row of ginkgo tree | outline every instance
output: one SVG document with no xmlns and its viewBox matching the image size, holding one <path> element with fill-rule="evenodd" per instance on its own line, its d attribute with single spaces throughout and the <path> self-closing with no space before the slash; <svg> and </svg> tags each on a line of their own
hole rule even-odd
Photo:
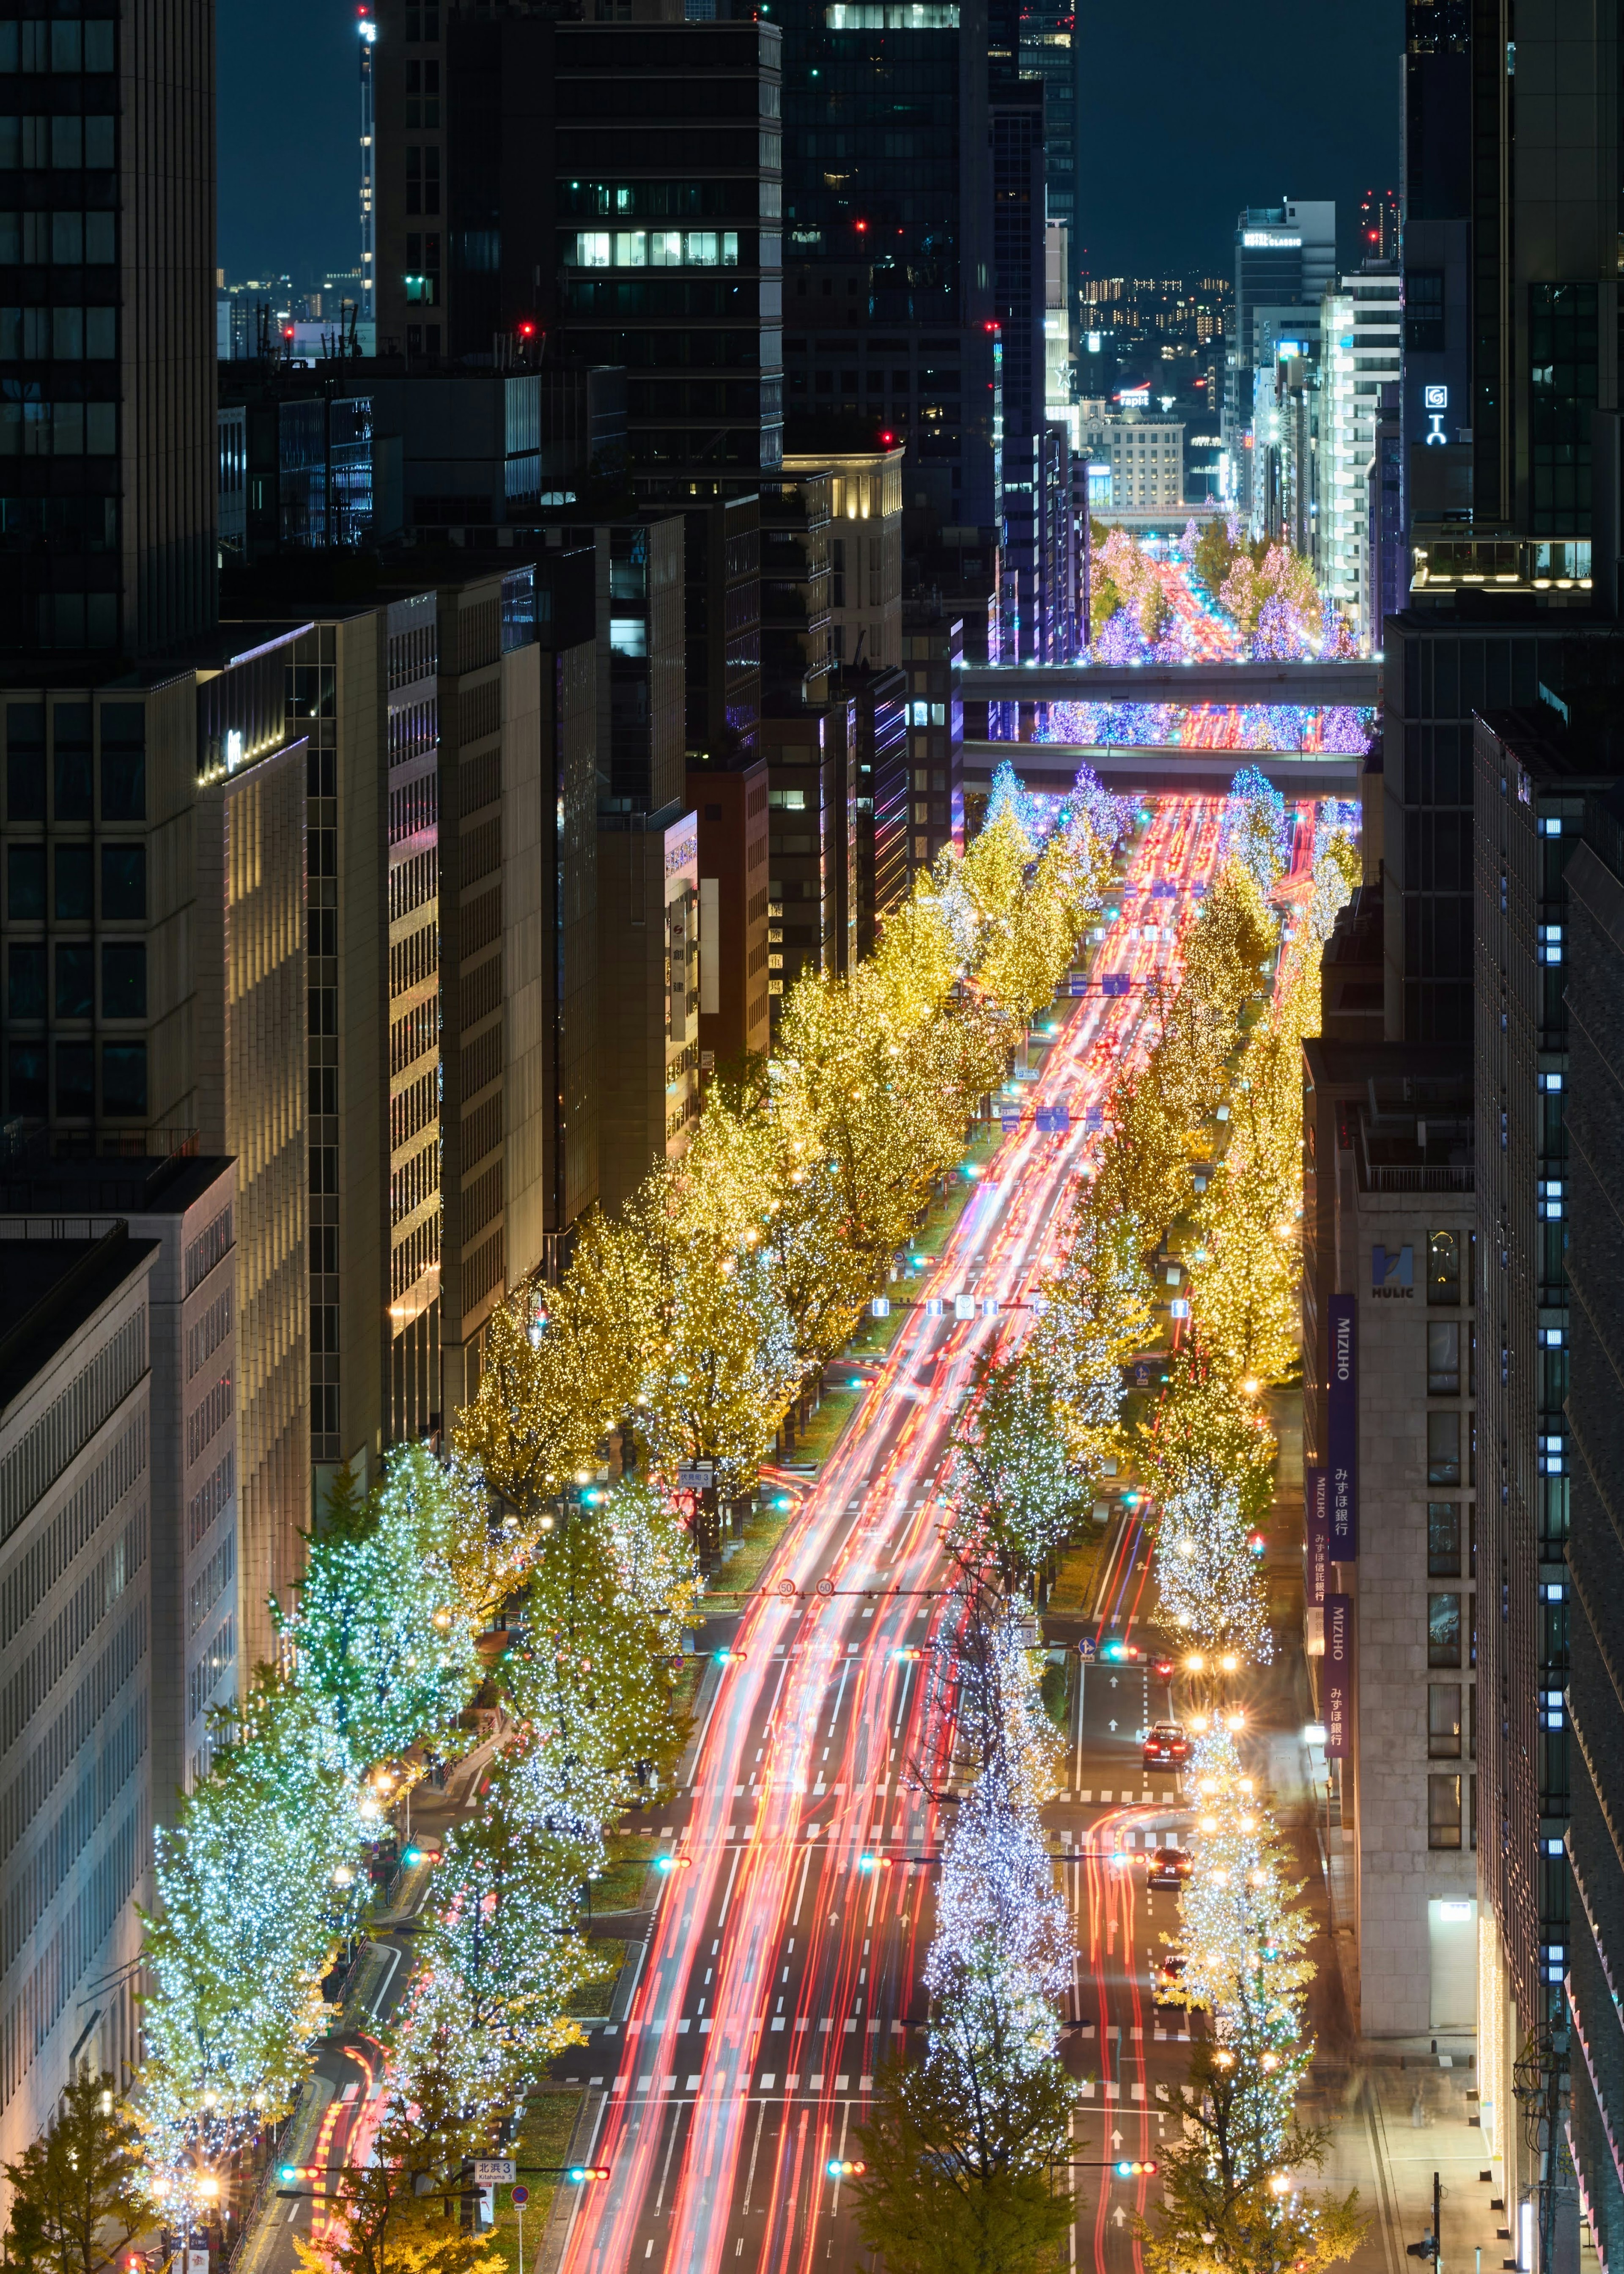
<svg viewBox="0 0 1624 2274">
<path fill-rule="evenodd" d="M 154 2195 L 173 2213 L 209 2201 L 227 2155 L 284 2115 L 311 2067 L 332 1966 L 367 1916 L 372 1859 L 387 1874 L 389 1815 L 426 1760 L 466 1751 L 474 1697 L 501 1707 L 505 1742 L 435 1869 L 391 2052 L 401 2106 L 440 2105 L 488 2139 L 573 2032 L 566 2011 L 597 1962 L 578 1929 L 583 1893 L 603 1864 L 605 1829 L 633 1798 L 652 1796 L 680 1744 L 674 1674 L 697 1575 L 671 1490 L 684 1463 L 710 1460 L 722 1491 L 747 1489 L 798 1389 L 847 1338 L 939 1180 L 959 1162 L 976 1103 L 1000 1082 L 1027 1021 L 1049 1003 L 1109 882 L 1124 809 L 1088 780 L 1042 844 L 1006 794 L 964 857 L 945 859 L 889 920 L 877 953 L 846 976 L 807 976 L 790 993 L 773 1060 L 732 1070 L 711 1087 L 688 1154 L 657 1168 L 620 1216 L 588 1219 L 561 1286 L 504 1305 L 492 1320 L 479 1395 L 456 1419 L 448 1461 L 402 1447 L 370 1493 L 343 1482 L 319 1525 L 297 1601 L 279 1608 L 283 1661 L 260 1670 L 216 1732 L 214 1762 L 157 1845 L 157 1905 L 146 1933 L 147 2061 L 138 2099 Z M 609 1430 L 633 1453 L 630 1476 L 555 1517 L 560 1489 L 598 1465 Z M 515 1637 L 493 1661 L 480 1639 L 505 1610 Z"/>
</svg>

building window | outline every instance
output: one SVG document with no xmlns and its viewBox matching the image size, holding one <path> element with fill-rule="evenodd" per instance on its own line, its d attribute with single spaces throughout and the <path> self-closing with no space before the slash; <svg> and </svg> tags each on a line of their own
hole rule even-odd
<svg viewBox="0 0 1624 2274">
<path fill-rule="evenodd" d="M 106 1018 L 144 1018 L 147 1014 L 147 966 L 145 944 L 139 942 L 104 945 L 102 951 L 102 1012 Z"/>
<path fill-rule="evenodd" d="M 1461 1574 L 1461 1504 L 1452 1502 L 1428 1502 L 1427 1512 L 1428 1577 L 1459 1577 Z"/>
<path fill-rule="evenodd" d="M 1462 1844 L 1462 1779 L 1458 1774 L 1428 1776 L 1428 1815 L 1429 1849 L 1459 1850 Z"/>
<path fill-rule="evenodd" d="M 102 913 L 104 919 L 143 919 L 147 913 L 146 853 L 144 846 L 104 845 L 102 849 Z"/>
<path fill-rule="evenodd" d="M 46 948 L 39 944 L 13 944 L 9 949 L 7 1007 L 11 1020 L 42 1020 L 45 1016 L 46 991 Z"/>
<path fill-rule="evenodd" d="M 1458 1412 L 1447 1411 L 1427 1412 L 1427 1482 L 1432 1485 L 1458 1485 L 1461 1480 L 1461 1417 Z"/>
<path fill-rule="evenodd" d="M 1428 1664 L 1438 1668 L 1459 1668 L 1462 1661 L 1462 1600 L 1459 1593 L 1434 1593 L 1428 1597 Z"/>
<path fill-rule="evenodd" d="M 1462 1328 L 1457 1321 L 1429 1321 L 1427 1326 L 1428 1397 L 1457 1397 L 1461 1385 L 1460 1362 Z"/>
<path fill-rule="evenodd" d="M 124 1043 L 104 1043 L 102 1047 L 102 1078 L 103 1111 L 109 1116 L 144 1117 L 147 1111 L 147 1047 L 144 1041 Z"/>
<path fill-rule="evenodd" d="M 56 952 L 56 1009 L 58 1019 L 89 1019 L 94 1010 L 94 948 L 87 943 L 58 943 Z"/>
<path fill-rule="evenodd" d="M 1458 1683 L 1432 1683 L 1428 1685 L 1428 1754 L 1434 1758 L 1459 1758 L 1462 1748 L 1462 1686 Z"/>
<path fill-rule="evenodd" d="M 1461 1238 L 1454 1231 L 1436 1231 L 1428 1234 L 1428 1303 L 1433 1306 L 1455 1306 L 1461 1302 Z"/>
<path fill-rule="evenodd" d="M 1537 536 L 1588 534 L 1590 527 L 1590 420 L 1598 401 L 1598 287 L 1591 283 L 1535 283 L 1529 288 L 1530 434 L 1531 532 Z"/>
</svg>

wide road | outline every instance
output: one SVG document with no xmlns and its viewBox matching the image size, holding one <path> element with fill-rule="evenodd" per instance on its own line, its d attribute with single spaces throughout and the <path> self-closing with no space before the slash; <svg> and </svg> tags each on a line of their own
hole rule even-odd
<svg viewBox="0 0 1624 2274">
<path fill-rule="evenodd" d="M 921 1971 L 931 1933 L 931 1888 L 945 1812 L 920 1788 L 931 1729 L 925 1645 L 942 1599 L 938 1490 L 954 1418 L 989 1349 L 1026 1330 L 1027 1298 L 1054 1262 L 1070 1190 L 1092 1144 L 1087 1110 L 1147 1043 L 1143 980 L 1177 962 L 1178 930 L 1214 868 L 1222 803 L 1188 798 L 1161 802 L 1133 847 L 1120 904 L 1094 968 L 1127 980 L 1127 992 L 1089 991 L 1070 1007 L 1028 1099 L 1071 1107 L 1070 1135 L 1039 1134 L 1030 1111 L 1004 1141 L 916 1299 L 858 1413 L 792 1522 L 761 1588 L 740 1615 L 733 1660 L 709 1688 L 690 1784 L 647 1822 L 686 1863 L 665 1879 L 624 2022 L 601 2029 L 566 2067 L 591 2084 L 589 2161 L 608 2167 L 608 2180 L 575 2192 L 562 2259 L 570 2274 L 858 2266 L 850 2188 L 825 2174 L 829 2158 L 852 2155 L 878 2059 L 925 2020 Z M 1155 2022 L 1147 1977 L 1152 1923 L 1142 1874 L 1109 1859 L 1180 1818 L 1175 1781 L 1140 1774 L 1139 1730 L 1165 1704 L 1140 1668 L 1094 1668 L 1083 1684 L 1070 1787 L 1052 1816 L 1083 1946 L 1067 2053 L 1129 2152 L 1156 2137 L 1149 2063 L 1177 2061 L 1177 2018 Z M 1083 2172 L 1087 2200 L 1075 2248 L 1127 2274 L 1133 2192 Z M 1145 1594 L 1142 1543 L 1131 1522 L 1109 1541 L 1096 1630 L 1129 1634 Z M 1087 2123 L 1079 2158 L 1107 2152 L 1100 2125 Z M 889 1857 L 890 1869 L 864 1872 L 865 1852 Z"/>
</svg>

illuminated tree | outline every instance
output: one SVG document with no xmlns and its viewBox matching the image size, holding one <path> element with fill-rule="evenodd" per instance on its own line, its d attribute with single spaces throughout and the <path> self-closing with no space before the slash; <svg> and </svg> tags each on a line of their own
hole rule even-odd
<svg viewBox="0 0 1624 2274">
<path fill-rule="evenodd" d="M 98 2274 L 152 2218 L 139 2156 L 140 2129 L 116 2092 L 113 2074 L 84 2070 L 69 2079 L 48 2127 L 5 2171 L 11 2191 L 10 2221 L 5 2238 L 7 2263 L 33 2274 Z"/>
<path fill-rule="evenodd" d="M 1274 889 L 1285 865 L 1289 837 L 1284 799 L 1259 769 L 1248 766 L 1235 775 L 1227 802 L 1222 847 L 1223 858 L 1239 862 L 1265 899 Z"/>
<path fill-rule="evenodd" d="M 1070 2161 L 1070 2129 L 1076 2088 L 1058 2060 L 997 2069 L 975 2047 L 974 2084 L 966 2095 L 963 2065 L 951 2052 L 932 2042 L 916 2061 L 888 2060 L 878 2069 L 868 2120 L 854 2127 L 854 2138 L 867 2169 L 853 2185 L 857 2221 L 864 2240 L 893 2274 L 1037 2274 L 1063 2240 L 1077 2211 L 1077 2200 L 1053 2185 L 1053 2165 Z"/>
<path fill-rule="evenodd" d="M 501 2274 L 505 2262 L 490 2238 L 462 2227 L 461 2210 L 468 2161 L 492 2150 L 491 2112 L 467 2106 L 446 2038 L 421 2040 L 407 2090 L 396 2080 L 373 2142 L 373 2156 L 365 2166 L 347 2166 L 328 2179 L 327 2231 L 314 2245 L 296 2235 L 295 2247 L 304 2274 Z"/>
<path fill-rule="evenodd" d="M 1321 2166 L 1329 2133 L 1290 2123 L 1282 2135 L 1269 2119 L 1273 2096 L 1262 2099 L 1255 2059 L 1198 2042 L 1187 2083 L 1167 2093 L 1169 2146 L 1161 2151 L 1163 2201 L 1149 2218 L 1137 2223 L 1144 2263 L 1154 2274 L 1306 2274 L 1351 2256 L 1365 2234 L 1356 2188 L 1342 2198 L 1306 2195 L 1297 2175 Z"/>
<path fill-rule="evenodd" d="M 1355 2195 L 1316 2197 L 1304 2191 L 1300 2174 L 1322 2162 L 1329 2134 L 1301 2126 L 1295 2107 L 1313 2054 L 1302 2029 L 1303 2000 L 1314 1968 L 1305 1955 L 1313 1924 L 1300 1901 L 1303 1884 L 1291 1877 L 1290 1855 L 1222 1721 L 1199 1716 L 1190 1779 L 1198 1811 L 1190 1875 L 1180 1893 L 1181 1997 L 1211 2013 L 1210 2035 L 1194 2052 L 1189 2083 L 1169 2096 L 1169 2112 L 1179 2127 L 1165 2160 L 1164 2205 L 1140 2230 L 1147 2263 L 1161 2274 L 1199 2266 L 1210 2274 L 1283 2274 L 1286 2267 L 1321 2268 L 1350 2255 L 1363 2234 Z"/>
<path fill-rule="evenodd" d="M 975 1564 L 990 1559 L 1006 1593 L 1045 1566 L 1086 1510 L 1089 1490 L 1070 1464 L 1065 1425 L 1052 1379 L 1029 1349 L 990 1368 L 955 1431 L 951 1541 L 955 1552 Z"/>
<path fill-rule="evenodd" d="M 600 1440 L 633 1408 L 658 1319 L 658 1292 L 652 1265 L 633 1230 L 593 1211 L 579 1228 L 568 1272 L 539 1306 L 510 1306 L 493 1316 L 478 1395 L 456 1418 L 453 1437 L 460 1455 L 519 1511 L 532 1538 L 545 1502 L 582 1469 L 596 1465 Z"/>
<path fill-rule="evenodd" d="M 252 1690 L 235 1736 L 216 1741 L 212 1773 L 185 1799 L 177 1827 L 154 1833 L 158 1913 L 145 1922 L 144 1961 L 150 1984 L 142 2009 L 148 2058 L 142 2082 L 142 2111 L 154 2135 L 154 2163 L 173 2174 L 188 2142 L 223 2140 L 284 2114 L 311 2065 L 310 2042 L 322 2014 L 320 1984 L 335 1943 L 354 1918 L 357 1890 L 354 1862 L 363 1833 L 357 1788 L 316 1699 L 265 1674 Z"/>
<path fill-rule="evenodd" d="M 673 1613 L 644 1603 L 626 1579 L 620 1536 L 625 1520 L 599 1512 L 589 1519 L 573 1517 L 547 1541 L 532 1580 L 523 1639 L 511 1646 L 497 1671 L 524 1739 L 500 1771 L 503 1811 L 539 1830 L 592 1838 L 635 1797 L 653 1793 L 680 1746 L 681 1734 L 673 1721 Z"/>
<path fill-rule="evenodd" d="M 1150 1281 L 1143 1260 L 1146 1237 L 1135 1219 L 1106 1212 L 1094 1204 L 1095 1186 L 1082 1185 L 1071 1217 L 1071 1237 L 1062 1271 L 1044 1287 L 1045 1307 L 1031 1343 L 1054 1382 L 1062 1408 L 1066 1442 L 1089 1497 L 1106 1474 L 1105 1463 L 1123 1453 L 1124 1368 L 1128 1359 L 1147 1347 L 1152 1329 Z"/>
<path fill-rule="evenodd" d="M 474 1638 L 488 1605 L 466 1600 L 457 1574 L 480 1595 L 488 1593 L 478 1556 L 488 1532 L 485 1495 L 467 1475 L 447 1471 L 419 1444 L 392 1452 L 384 1480 L 370 1497 L 365 1512 L 313 1541 L 296 1614 L 279 1622 L 297 1652 L 303 1693 L 315 1701 L 339 1756 L 357 1775 L 376 1760 L 397 1754 L 421 1735 L 441 1747 L 479 1679 Z"/>
<path fill-rule="evenodd" d="M 397 2044 L 402 2090 L 414 2097 L 419 2067 L 431 2061 L 447 2074 L 454 2099 L 467 2108 L 489 2113 L 514 2107 L 526 2090 L 541 2081 L 555 2054 L 585 2039 L 565 2009 L 598 1964 L 578 1927 L 578 1890 L 590 1856 L 565 1840 L 522 1837 L 493 1811 L 450 1829 L 435 1879 L 436 1911 L 425 1921 L 417 1942 L 417 1969 Z"/>
<path fill-rule="evenodd" d="M 627 1205 L 626 1233 L 640 1248 L 652 1291 L 652 1319 L 635 1400 L 639 1434 L 645 1437 L 655 1470 L 674 1485 L 679 1465 L 701 1460 L 714 1464 L 718 1489 L 734 1494 L 752 1486 L 760 1463 L 771 1452 L 777 1424 L 799 1384 L 801 1369 L 771 1256 L 750 1239 L 718 1233 L 685 1204 L 685 1181 L 680 1171 L 658 1170 Z"/>
</svg>

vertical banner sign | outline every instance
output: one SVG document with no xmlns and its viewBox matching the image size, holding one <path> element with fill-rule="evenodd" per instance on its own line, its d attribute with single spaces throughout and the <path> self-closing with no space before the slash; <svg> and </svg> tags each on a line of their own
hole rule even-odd
<svg viewBox="0 0 1624 2274">
<path fill-rule="evenodd" d="M 1311 1608 L 1324 1607 L 1329 1583 L 1330 1544 L 1329 1518 L 1329 1478 L 1326 1467 L 1311 1465 L 1304 1468 L 1306 1565 L 1305 1573 L 1306 1605 Z"/>
<path fill-rule="evenodd" d="M 1323 1719 L 1327 1732 L 1327 1758 L 1344 1760 L 1350 1756 L 1353 1698 L 1353 1601 L 1347 1594 L 1329 1594 L 1325 1603 L 1326 1644 L 1323 1676 Z"/>
<path fill-rule="evenodd" d="M 1357 1299 L 1349 1293 L 1329 1298 L 1327 1338 L 1327 1454 L 1328 1457 L 1330 1559 L 1336 1563 L 1357 1560 Z"/>
</svg>

